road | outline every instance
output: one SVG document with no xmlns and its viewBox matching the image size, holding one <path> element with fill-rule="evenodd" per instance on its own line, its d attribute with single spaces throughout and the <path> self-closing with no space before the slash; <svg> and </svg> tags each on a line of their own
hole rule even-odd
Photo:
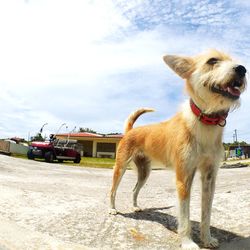
<svg viewBox="0 0 250 250">
<path fill-rule="evenodd" d="M 176 218 L 177 212 L 174 173 L 169 170 L 153 170 L 147 184 L 142 190 L 139 197 L 139 203 L 145 210 L 139 213 L 132 213 L 132 190 L 136 180 L 136 175 L 132 169 L 127 171 L 118 190 L 117 201 L 117 207 L 120 213 L 116 216 L 108 215 L 108 195 L 111 183 L 112 171 L 107 169 L 83 168 L 59 164 L 51 164 L 35 161 L 31 161 L 0 155 L 0 250 L 19 249 L 23 250 L 52 249 L 115 249 L 164 249 L 175 250 L 179 248 L 180 243 L 176 233 L 177 223 Z M 212 234 L 217 237 L 221 243 L 221 250 L 230 249 L 237 250 L 250 249 L 250 167 L 238 169 L 223 169 L 219 171 L 212 215 Z M 198 174 L 194 181 L 194 186 L 192 190 L 191 217 L 193 224 L 195 241 L 199 242 L 200 200 L 200 183 Z"/>
</svg>

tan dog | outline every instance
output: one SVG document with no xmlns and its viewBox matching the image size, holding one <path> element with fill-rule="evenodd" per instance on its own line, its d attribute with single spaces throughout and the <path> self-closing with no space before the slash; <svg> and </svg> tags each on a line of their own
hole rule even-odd
<svg viewBox="0 0 250 250">
<path fill-rule="evenodd" d="M 183 249 L 200 249 L 192 240 L 190 236 L 190 190 L 194 175 L 197 169 L 201 171 L 202 190 L 201 238 L 205 247 L 211 248 L 218 247 L 218 240 L 210 236 L 210 219 L 212 203 L 215 187 L 215 183 L 218 167 L 223 155 L 222 137 L 223 129 L 226 123 L 226 118 L 229 110 L 239 106 L 239 98 L 246 86 L 246 70 L 244 66 L 238 64 L 227 55 L 216 50 L 212 50 L 207 53 L 193 57 L 183 57 L 172 55 L 168 55 L 163 58 L 166 64 L 180 76 L 186 80 L 186 89 L 190 99 L 183 107 L 181 111 L 170 120 L 156 124 L 133 128 L 133 124 L 142 113 L 154 111 L 152 109 L 142 108 L 130 115 L 125 125 L 125 135 L 119 144 L 113 178 L 113 183 L 111 191 L 111 214 L 116 214 L 115 203 L 115 199 L 117 188 L 129 162 L 133 160 L 138 170 L 138 180 L 133 193 L 133 204 L 136 211 L 141 210 L 137 205 L 137 200 L 138 194 L 141 188 L 145 183 L 149 175 L 151 162 L 153 160 L 159 161 L 166 166 L 173 166 L 176 173 L 176 183 L 179 201 L 179 223 L 178 230 L 181 240 Z"/>
</svg>

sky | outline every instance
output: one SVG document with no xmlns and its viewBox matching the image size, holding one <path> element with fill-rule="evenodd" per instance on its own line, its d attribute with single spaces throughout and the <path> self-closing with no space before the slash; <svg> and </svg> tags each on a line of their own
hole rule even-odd
<svg viewBox="0 0 250 250">
<path fill-rule="evenodd" d="M 143 115 L 135 125 L 159 122 L 168 119 L 173 116 L 187 97 L 183 90 L 184 82 L 163 63 L 162 56 L 168 54 L 194 55 L 210 48 L 215 48 L 230 54 L 250 70 L 250 1 L 244 0 L 88 0 L 0 0 L 0 107 L 1 111 L 0 126 L 0 138 L 4 138 L 18 136 L 26 139 L 36 134 L 45 123 L 43 135 L 55 133 L 62 124 L 67 123 L 60 129 L 63 133 L 80 127 L 89 128 L 101 133 L 123 132 L 124 121 L 131 112 L 141 107 L 150 107 L 156 109 L 156 112 Z M 247 90 L 242 96 L 241 107 L 229 115 L 223 141 L 232 142 L 235 128 L 237 130 L 238 140 L 250 142 L 250 94 Z"/>
</svg>

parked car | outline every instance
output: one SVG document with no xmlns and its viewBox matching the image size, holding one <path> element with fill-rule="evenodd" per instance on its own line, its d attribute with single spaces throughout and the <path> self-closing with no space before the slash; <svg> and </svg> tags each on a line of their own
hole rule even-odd
<svg viewBox="0 0 250 250">
<path fill-rule="evenodd" d="M 56 159 L 58 162 L 62 162 L 65 160 L 69 161 L 73 161 L 75 163 L 80 163 L 81 159 L 80 149 L 79 145 L 76 140 L 61 140 L 57 139 L 54 135 L 51 135 L 49 141 L 42 142 L 38 141 L 32 142 L 27 153 L 28 160 L 29 159 L 34 159 L 36 158 L 45 159 L 46 162 L 54 162 Z"/>
</svg>

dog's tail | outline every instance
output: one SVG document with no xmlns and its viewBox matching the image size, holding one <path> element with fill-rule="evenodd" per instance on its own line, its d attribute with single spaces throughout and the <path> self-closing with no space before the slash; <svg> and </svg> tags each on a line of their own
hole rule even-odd
<svg viewBox="0 0 250 250">
<path fill-rule="evenodd" d="M 139 109 L 134 112 L 130 114 L 125 123 L 125 134 L 133 128 L 133 125 L 140 115 L 141 115 L 147 112 L 154 112 L 155 110 L 151 108 L 141 108 Z"/>
</svg>

